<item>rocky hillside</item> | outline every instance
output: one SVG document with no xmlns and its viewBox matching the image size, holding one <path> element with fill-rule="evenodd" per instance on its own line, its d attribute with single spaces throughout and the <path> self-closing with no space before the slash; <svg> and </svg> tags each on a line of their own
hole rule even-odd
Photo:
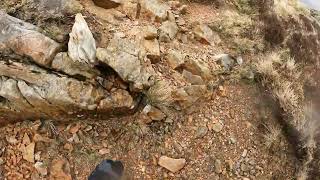
<svg viewBox="0 0 320 180">
<path fill-rule="evenodd" d="M 318 109 L 320 105 L 318 98 L 319 93 L 320 39 L 320 24 L 314 12 L 301 7 L 297 1 L 268 0 L 262 1 L 240 0 L 188 1 L 134 0 L 123 1 L 119 0 L 5 0 L 0 2 L 0 131 L 0 179 L 86 179 L 94 167 L 103 159 L 119 159 L 125 164 L 126 179 L 316 179 L 320 177 L 319 166 L 320 142 Z"/>
</svg>

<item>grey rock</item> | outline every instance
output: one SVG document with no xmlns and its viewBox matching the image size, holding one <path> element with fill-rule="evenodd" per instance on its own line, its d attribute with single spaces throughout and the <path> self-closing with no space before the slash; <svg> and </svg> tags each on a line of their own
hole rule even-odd
<svg viewBox="0 0 320 180">
<path fill-rule="evenodd" d="M 63 52 L 62 53 L 58 53 L 52 62 L 52 63 L 51 67 L 56 70 L 59 71 L 60 71 L 72 76 L 81 75 L 87 78 L 92 79 L 99 75 L 99 72 L 90 66 L 86 64 L 84 64 L 78 61 L 74 61 L 69 57 L 67 53 Z"/>
<path fill-rule="evenodd" d="M 234 58 L 228 54 L 221 54 L 214 56 L 214 59 L 218 61 L 219 61 L 219 62 L 223 67 L 225 70 L 229 71 L 234 67 L 236 62 L 235 58 Z"/>
<path fill-rule="evenodd" d="M 116 71 L 121 78 L 126 82 L 131 83 L 132 87 L 132 90 L 137 91 L 141 91 L 146 88 L 150 87 L 153 84 L 152 79 L 153 73 L 154 73 L 152 68 L 146 66 L 139 58 L 139 54 L 140 50 L 136 46 L 135 44 L 126 39 L 123 39 L 116 37 L 110 41 L 109 45 L 106 49 L 102 48 L 98 48 L 97 53 L 97 57 L 99 61 L 106 64 Z"/>
<path fill-rule="evenodd" d="M 176 36 L 178 32 L 178 27 L 176 23 L 171 21 L 166 21 L 164 22 L 163 22 L 159 29 L 160 31 L 160 35 L 159 40 L 162 42 L 169 42 L 169 41 L 174 39 Z"/>
<path fill-rule="evenodd" d="M 90 30 L 85 20 L 81 14 L 79 14 L 81 13 L 77 14 L 75 18 L 75 22 L 73 26 L 72 31 L 69 35 L 70 37 L 68 45 L 68 54 L 71 59 L 78 62 L 86 64 L 95 64 L 96 60 L 96 43 Z"/>
<path fill-rule="evenodd" d="M 245 148 L 241 156 L 244 157 L 246 157 L 248 153 L 248 150 L 246 149 Z"/>
<path fill-rule="evenodd" d="M 240 167 L 241 171 L 246 172 L 250 169 L 248 167 L 245 163 L 241 163 Z"/>
<path fill-rule="evenodd" d="M 8 15 L 4 12 L 0 10 L 0 52 L 3 54 L 7 54 L 11 56 L 12 52 L 18 55 L 24 56 L 31 57 L 34 62 L 43 66 L 47 66 L 47 67 L 51 64 L 52 60 L 60 48 L 60 45 L 51 39 L 38 32 L 39 29 L 35 26 Z"/>
</svg>

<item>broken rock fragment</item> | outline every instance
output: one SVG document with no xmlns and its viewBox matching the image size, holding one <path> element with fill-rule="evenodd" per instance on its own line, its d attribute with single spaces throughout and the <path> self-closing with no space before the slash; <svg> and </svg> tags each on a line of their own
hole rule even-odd
<svg viewBox="0 0 320 180">
<path fill-rule="evenodd" d="M 52 60 L 60 48 L 60 45 L 53 40 L 38 32 L 39 29 L 35 26 L 31 24 L 25 22 L 11 16 L 0 10 L 0 53 L 10 55 L 12 54 L 12 52 L 18 55 L 30 57 L 33 61 L 40 65 L 48 67 L 51 64 Z"/>
<path fill-rule="evenodd" d="M 197 40 L 198 40 L 202 43 L 210 45 L 220 44 L 221 40 L 218 34 L 215 34 L 210 27 L 205 24 L 202 24 L 202 23 L 196 26 L 195 25 L 194 32 L 195 36 Z"/>
<path fill-rule="evenodd" d="M 162 42 L 169 42 L 169 41 L 174 39 L 176 36 L 178 32 L 178 27 L 176 23 L 177 22 L 168 21 L 167 21 L 163 22 L 163 23 L 159 29 L 160 29 L 160 35 L 159 40 Z"/>
<path fill-rule="evenodd" d="M 185 165 L 186 164 L 186 160 L 184 159 L 175 159 L 165 156 L 161 156 L 158 163 L 159 165 L 167 169 L 173 173 L 175 173 L 182 169 Z"/>
<path fill-rule="evenodd" d="M 70 39 L 68 45 L 68 54 L 71 59 L 75 61 L 77 61 L 81 63 L 91 64 L 95 64 L 96 60 L 96 43 L 90 30 L 83 16 L 80 13 L 76 15 L 75 19 L 75 23 L 70 34 Z"/>
<path fill-rule="evenodd" d="M 143 114 L 149 117 L 151 120 L 156 121 L 160 121 L 166 118 L 166 115 L 161 111 L 157 108 L 156 108 L 151 105 L 147 105 L 143 110 Z"/>
</svg>

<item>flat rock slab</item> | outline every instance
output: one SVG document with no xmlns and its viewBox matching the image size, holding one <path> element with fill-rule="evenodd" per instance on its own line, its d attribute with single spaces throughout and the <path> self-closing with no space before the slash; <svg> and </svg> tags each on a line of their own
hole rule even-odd
<svg viewBox="0 0 320 180">
<path fill-rule="evenodd" d="M 167 169 L 173 173 L 177 172 L 182 169 L 185 165 L 186 164 L 186 160 L 184 159 L 175 159 L 165 156 L 161 156 L 158 163 L 159 165 Z"/>
<path fill-rule="evenodd" d="M 113 114 L 128 113 L 136 106 L 135 102 L 132 96 L 127 91 L 120 89 L 115 89 L 111 92 L 109 92 L 102 87 L 100 85 L 84 81 L 80 81 L 58 73 L 51 73 L 36 66 L 21 64 L 22 63 L 0 61 L 0 95 L 1 99 L 0 106 L 0 116 L 13 116 L 13 119 L 20 119 L 46 117 L 60 120 L 64 120 L 64 118 L 72 117 L 93 116 L 101 114 L 105 116 L 112 116 Z"/>
<path fill-rule="evenodd" d="M 38 28 L 35 26 L 8 15 L 4 12 L 0 10 L 0 53 L 5 54 L 12 54 L 12 50 L 16 54 L 29 57 L 35 62 L 40 65 L 47 66 L 51 64 L 52 60 L 60 48 L 59 44 L 53 40 L 38 32 Z"/>
</svg>

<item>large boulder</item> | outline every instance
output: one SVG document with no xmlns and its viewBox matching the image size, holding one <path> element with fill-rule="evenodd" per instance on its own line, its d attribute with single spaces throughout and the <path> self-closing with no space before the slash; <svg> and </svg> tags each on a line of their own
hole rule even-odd
<svg viewBox="0 0 320 180">
<path fill-rule="evenodd" d="M 77 61 L 86 64 L 95 64 L 96 60 L 96 43 L 90 30 L 85 20 L 81 14 L 77 14 L 75 18 L 75 23 L 70 34 L 70 39 L 68 45 L 68 51 L 69 57 L 75 61 Z"/>
<path fill-rule="evenodd" d="M 140 59 L 139 54 L 140 50 L 136 44 L 126 39 L 123 39 L 119 37 L 115 36 L 110 42 L 109 46 L 105 49 L 106 48 L 97 48 L 97 57 L 100 62 L 104 63 L 110 67 L 126 82 L 131 83 L 131 90 L 136 91 L 141 91 L 146 88 L 150 87 L 152 85 L 152 81 L 153 69 L 146 64 Z"/>
<path fill-rule="evenodd" d="M 0 54 L 11 55 L 13 52 L 18 55 L 30 57 L 33 61 L 40 65 L 45 66 L 50 66 L 53 59 L 60 48 L 59 44 L 53 40 L 38 32 L 39 29 L 35 26 L 8 15 L 4 12 L 0 10 Z"/>
<path fill-rule="evenodd" d="M 102 114 L 105 116 L 110 116 L 116 113 L 126 112 L 127 113 L 135 107 L 134 101 L 130 94 L 124 90 L 114 90 L 110 93 L 100 86 L 89 82 L 81 81 L 56 73 L 50 73 L 36 66 L 23 64 L 14 62 L 8 62 L 0 61 L 0 95 L 1 99 L 0 106 L 0 112 L 6 112 L 6 114 L 2 113 L 0 116 L 0 121 L 9 117 L 15 116 L 9 120 L 44 117 L 63 120 L 77 116 L 80 117 L 90 117 L 96 114 Z"/>
</svg>

